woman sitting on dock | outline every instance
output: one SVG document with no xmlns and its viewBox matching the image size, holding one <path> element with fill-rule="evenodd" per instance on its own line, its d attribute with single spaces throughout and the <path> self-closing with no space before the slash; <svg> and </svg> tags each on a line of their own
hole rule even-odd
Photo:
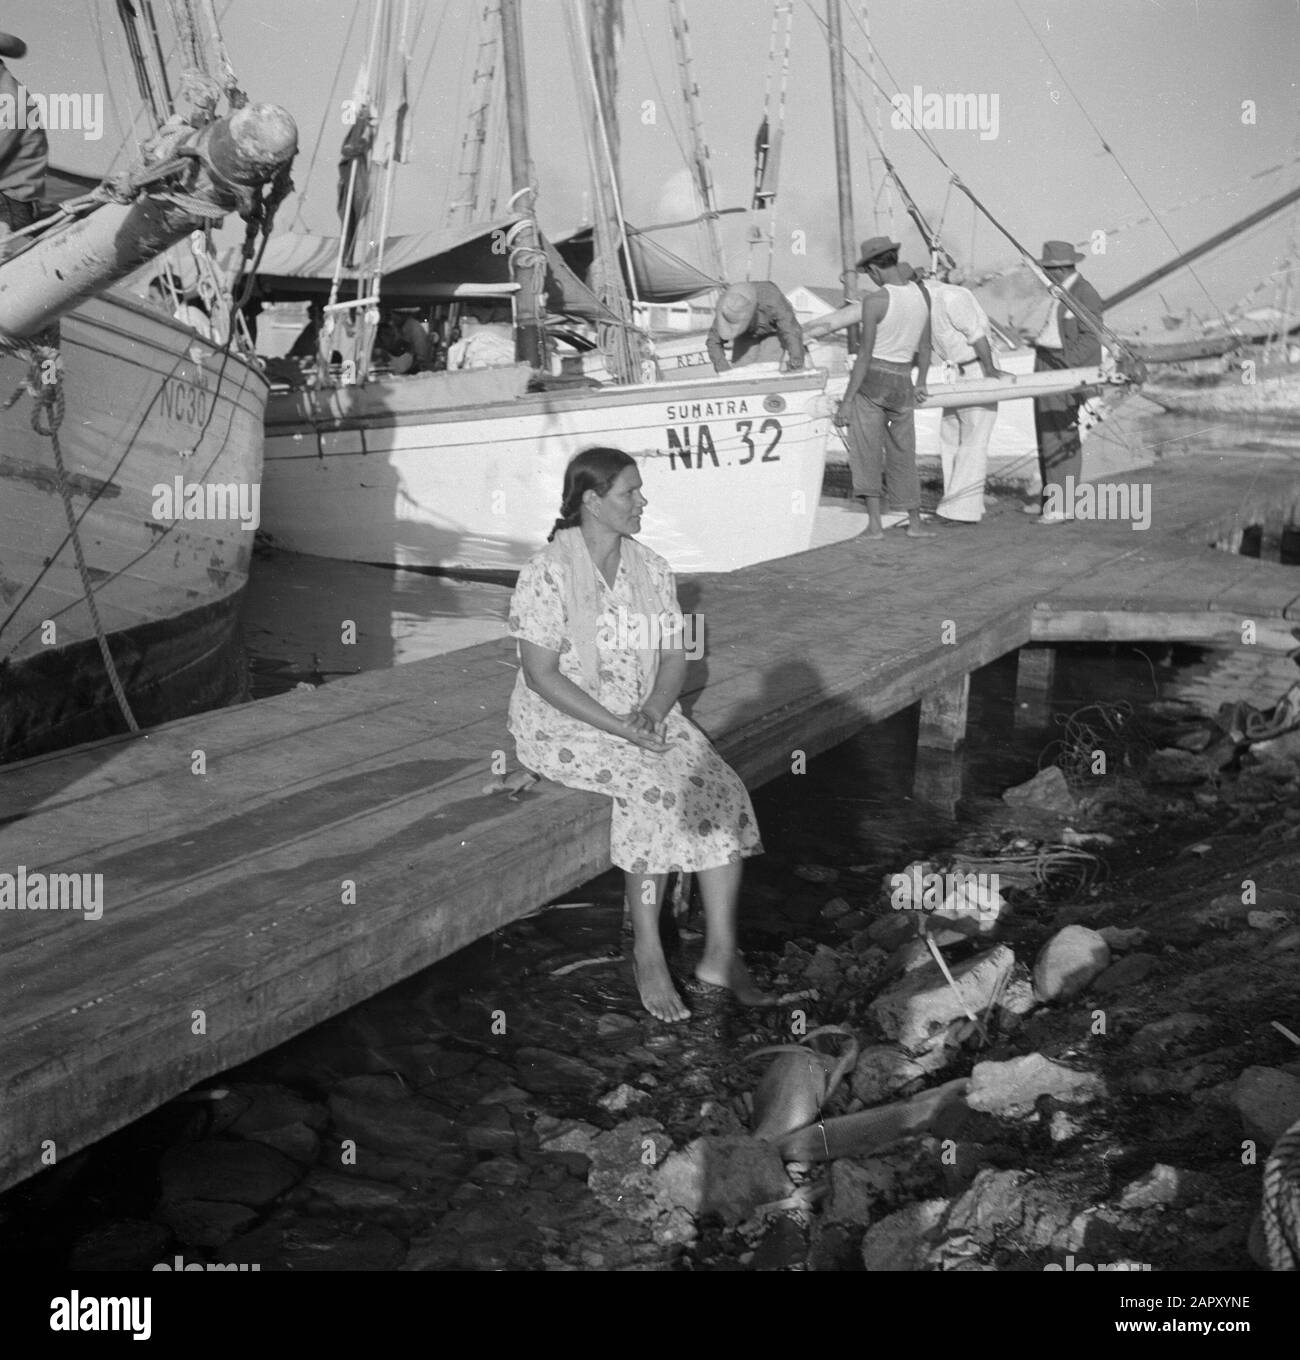
<svg viewBox="0 0 1300 1360">
<path fill-rule="evenodd" d="M 698 873 L 706 920 L 706 946 L 695 972 L 696 989 L 730 988 L 744 1005 L 764 1003 L 737 949 L 736 922 L 743 858 L 763 851 L 753 811 L 745 786 L 676 704 L 687 669 L 674 575 L 665 560 L 635 540 L 645 502 L 635 460 L 622 450 L 596 447 L 578 453 L 566 467 L 561 512 L 545 547 L 520 571 L 508 619 L 522 662 L 509 707 L 509 728 L 523 766 L 564 785 L 605 794 L 613 799 L 610 852 L 613 863 L 624 870 L 626 897 L 633 925 L 635 978 L 644 1007 L 659 1019 L 673 1022 L 689 1016 L 671 978 L 660 940 L 659 917 L 668 872 Z"/>
</svg>

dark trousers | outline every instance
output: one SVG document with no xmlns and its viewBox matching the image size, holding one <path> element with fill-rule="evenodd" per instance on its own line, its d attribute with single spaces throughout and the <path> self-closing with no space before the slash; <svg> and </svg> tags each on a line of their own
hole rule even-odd
<svg viewBox="0 0 1300 1360">
<path fill-rule="evenodd" d="M 1034 400 L 1034 416 L 1040 473 L 1043 486 L 1056 485 L 1064 489 L 1067 477 L 1073 477 L 1077 486 L 1082 474 L 1082 452 L 1078 421 L 1081 400 L 1073 393 Z M 1068 367 L 1060 350 L 1035 349 L 1035 372 L 1064 369 Z"/>
<path fill-rule="evenodd" d="M 0 193 L 0 220 L 14 230 L 28 226 L 37 219 L 37 203 L 33 201 L 19 200 Z"/>
<path fill-rule="evenodd" d="M 920 508 L 920 490 L 916 461 L 914 388 L 909 368 L 896 364 L 887 368 L 874 361 L 861 387 L 850 404 L 846 438 L 854 496 L 875 498 L 887 494 L 890 509 L 911 511 Z"/>
</svg>

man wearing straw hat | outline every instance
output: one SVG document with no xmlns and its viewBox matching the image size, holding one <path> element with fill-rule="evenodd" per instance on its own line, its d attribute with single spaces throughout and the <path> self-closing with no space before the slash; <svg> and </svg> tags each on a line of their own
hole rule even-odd
<svg viewBox="0 0 1300 1360">
<path fill-rule="evenodd" d="M 46 133 L 39 125 L 39 115 L 35 104 L 29 102 L 26 90 L 0 59 L 0 236 L 29 225 L 37 219 L 39 201 L 44 193 L 48 150 Z M 21 59 L 27 52 L 26 44 L 14 35 L 0 32 L 0 58 Z"/>
<path fill-rule="evenodd" d="M 936 536 L 921 526 L 919 477 L 917 473 L 914 408 L 927 397 L 924 386 L 913 385 L 912 370 L 918 363 L 922 385 L 930 363 L 931 339 L 928 297 L 909 266 L 899 261 L 900 245 L 884 236 L 863 241 L 857 268 L 866 272 L 877 288 L 863 299 L 860 349 L 833 423 L 846 432 L 854 497 L 864 498 L 869 516 L 865 538 L 883 538 L 882 501 L 887 492 L 893 508 L 907 512 L 909 538 L 928 538 Z"/>
<path fill-rule="evenodd" d="M 716 372 L 724 373 L 733 365 L 778 361 L 784 352 L 789 369 L 803 369 L 805 361 L 805 349 L 801 329 L 792 307 L 785 295 L 769 280 L 730 285 L 719 300 L 713 324 L 706 340 L 706 348 Z M 725 346 L 731 342 L 732 351 L 729 363 Z"/>
<path fill-rule="evenodd" d="M 1078 419 L 1083 397 L 1077 392 L 1035 399 L 1034 414 L 1044 504 L 1025 506 L 1026 513 L 1041 514 L 1040 523 L 1048 526 L 1062 523 L 1073 517 L 1048 505 L 1049 487 L 1059 487 L 1060 505 L 1069 505 L 1065 492 L 1068 477 L 1081 481 L 1082 453 Z M 1039 332 L 1027 336 L 1035 349 L 1035 372 L 1099 365 L 1102 358 L 1100 337 L 1061 302 L 1053 299 L 1046 321 Z M 1085 257 L 1067 241 L 1051 240 L 1044 243 L 1042 258 L 1038 262 L 1052 281 L 1098 322 L 1104 309 L 1098 292 L 1077 272 L 1076 264 Z"/>
</svg>

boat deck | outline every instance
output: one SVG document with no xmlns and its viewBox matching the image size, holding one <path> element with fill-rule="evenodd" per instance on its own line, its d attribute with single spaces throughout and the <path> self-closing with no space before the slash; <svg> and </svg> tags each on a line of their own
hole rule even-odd
<svg viewBox="0 0 1300 1360">
<path fill-rule="evenodd" d="M 39 1172 L 44 1139 L 64 1158 L 202 1080 L 261 1053 L 545 903 L 607 868 L 608 801 L 545 783 L 516 802 L 484 795 L 496 752 L 514 753 L 503 722 L 515 669 L 512 644 L 505 640 L 170 724 L 0 770 L 0 873 L 102 873 L 104 914 L 94 922 L 75 912 L 0 911 L 0 990 L 7 1017 L 0 1057 L 0 1189 Z M 1300 575 L 1287 567 L 1212 550 L 1211 543 L 1239 540 L 1242 526 L 1292 512 L 1300 498 L 1300 467 L 1282 458 L 1250 463 L 1203 457 L 1133 475 L 1152 486 L 1152 528 L 1106 522 L 1041 528 L 1004 503 L 979 526 L 948 528 L 930 542 L 853 540 L 729 574 L 683 581 L 683 608 L 708 615 L 708 657 L 692 665 L 683 705 L 752 787 L 788 772 L 796 749 L 813 756 L 1030 642 L 1120 637 L 1242 643 L 1244 622 L 1255 624 L 1256 645 L 1290 650 L 1300 606 Z"/>
</svg>

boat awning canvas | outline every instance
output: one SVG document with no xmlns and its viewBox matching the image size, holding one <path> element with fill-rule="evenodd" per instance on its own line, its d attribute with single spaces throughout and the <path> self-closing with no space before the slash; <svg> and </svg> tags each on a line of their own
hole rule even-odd
<svg viewBox="0 0 1300 1360">
<path fill-rule="evenodd" d="M 648 234 L 628 225 L 628 242 L 634 270 L 637 296 L 644 302 L 667 303 L 681 301 L 721 287 L 722 281 L 709 276 L 658 243 Z M 586 227 L 553 239 L 557 249 L 577 275 L 584 278 L 590 269 L 594 255 L 593 228 Z"/>
<path fill-rule="evenodd" d="M 472 296 L 478 287 L 484 292 L 498 292 L 512 283 L 504 237 L 520 218 L 510 215 L 470 225 L 388 237 L 385 246 L 383 268 L 383 292 L 389 299 Z M 266 295 L 284 299 L 328 293 L 338 257 L 339 236 L 291 231 L 273 231 L 258 269 L 261 286 Z M 222 264 L 228 268 L 236 262 L 233 250 Z"/>
</svg>

